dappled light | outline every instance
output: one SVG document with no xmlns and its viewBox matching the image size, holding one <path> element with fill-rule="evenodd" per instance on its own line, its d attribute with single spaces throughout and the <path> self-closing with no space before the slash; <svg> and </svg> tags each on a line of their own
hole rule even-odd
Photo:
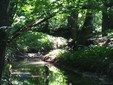
<svg viewBox="0 0 113 85">
<path fill-rule="evenodd" d="M 12 72 L 9 77 L 10 80 L 8 81 L 5 78 L 7 74 L 4 74 L 4 80 L 2 81 L 2 85 L 6 85 L 7 83 L 8 82 L 11 84 L 18 85 L 46 85 L 44 84 L 51 85 L 64 85 L 71 84 L 73 85 L 78 84 L 93 85 L 97 84 L 99 85 L 99 83 L 104 85 L 104 83 L 110 85 L 108 81 L 107 82 L 106 78 L 98 76 L 97 74 L 90 73 L 84 72 L 80 72 L 76 71 L 74 72 L 70 70 L 65 69 L 65 67 L 62 67 L 62 70 L 61 70 L 57 68 L 51 64 L 47 63 L 33 63 L 37 61 L 30 60 L 29 59 L 27 60 L 28 61 L 24 60 L 20 62 L 13 62 L 12 64 L 13 66 L 11 70 L 12 70 Z M 37 60 L 38 61 L 40 62 L 41 61 Z M 17 64 L 20 63 L 19 65 Z M 103 80 L 98 80 L 101 79 Z M 6 80 L 7 82 L 5 82 Z"/>
<path fill-rule="evenodd" d="M 62 72 L 63 71 L 61 71 L 53 66 L 51 65 L 46 66 L 46 64 L 41 65 L 41 63 L 39 64 L 32 64 L 32 60 L 30 64 L 28 61 L 26 65 L 25 63 L 27 62 L 25 61 L 24 61 L 19 63 L 21 64 L 13 67 L 12 66 L 12 71 L 10 79 L 10 82 L 15 85 L 25 85 L 23 84 L 32 85 L 36 85 L 38 84 L 43 85 L 47 83 L 47 84 L 52 85 L 54 84 L 55 85 L 59 84 L 64 85 L 66 85 L 66 79 L 63 77 L 65 77 Z M 13 63 L 16 64 L 18 64 L 18 62 Z M 46 82 L 47 81 L 49 82 Z"/>
<path fill-rule="evenodd" d="M 30 52 L 31 51 L 32 52 L 34 50 L 38 52 L 39 51 L 45 51 L 45 52 L 49 50 L 61 47 L 66 46 L 67 42 L 66 43 L 66 39 L 59 37 L 58 38 L 53 36 L 49 36 L 49 35 L 37 32 L 28 32 L 25 34 L 17 40 L 18 45 L 17 43 L 17 45 L 20 50 L 24 50 Z"/>
<path fill-rule="evenodd" d="M 0 85 L 113 85 L 113 4 L 112 0 L 1 0 L 0 3 Z"/>
</svg>

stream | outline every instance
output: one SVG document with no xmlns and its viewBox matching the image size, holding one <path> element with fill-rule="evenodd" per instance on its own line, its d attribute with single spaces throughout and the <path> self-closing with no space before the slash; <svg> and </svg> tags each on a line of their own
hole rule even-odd
<svg viewBox="0 0 113 85">
<path fill-rule="evenodd" d="M 9 66 L 12 67 L 8 70 L 7 71 L 4 75 L 2 80 L 2 84 L 0 85 L 113 85 L 113 84 L 112 80 L 111 80 L 104 75 L 103 76 L 99 76 L 93 73 L 84 72 L 82 73 L 76 71 L 76 72 L 67 71 L 65 70 L 61 70 L 52 65 L 42 61 L 38 58 L 32 59 L 26 58 L 26 59 L 18 61 L 13 62 L 12 65 Z"/>
</svg>

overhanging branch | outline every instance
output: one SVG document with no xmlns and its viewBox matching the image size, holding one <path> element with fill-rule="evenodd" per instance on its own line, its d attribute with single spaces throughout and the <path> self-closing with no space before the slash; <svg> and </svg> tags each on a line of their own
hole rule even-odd
<svg viewBox="0 0 113 85">
<path fill-rule="evenodd" d="M 31 28 L 40 24 L 48 20 L 49 19 L 50 19 L 56 15 L 56 13 L 52 14 L 54 15 L 51 15 L 48 17 L 41 19 L 35 21 L 30 24 L 29 24 L 26 26 L 22 28 L 18 28 L 13 34 L 12 32 L 12 36 L 8 42 L 9 44 L 11 42 L 16 38 L 22 34 L 20 33 L 24 33 L 23 32 L 31 30 Z"/>
</svg>

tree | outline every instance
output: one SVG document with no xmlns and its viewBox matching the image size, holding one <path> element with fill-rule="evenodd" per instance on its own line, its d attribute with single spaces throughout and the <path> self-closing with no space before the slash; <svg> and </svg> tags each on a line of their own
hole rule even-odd
<svg viewBox="0 0 113 85">
<path fill-rule="evenodd" d="M 113 9 L 112 11 L 113 2 L 110 0 L 103 0 L 103 4 L 102 15 L 102 34 L 103 36 L 107 36 L 107 32 L 105 32 L 109 29 L 113 29 L 112 26 L 113 28 L 112 20 L 113 22 Z"/>
<path fill-rule="evenodd" d="M 25 4 L 26 2 L 27 1 L 23 2 L 24 1 L 20 2 L 21 4 L 18 3 L 18 1 L 10 0 L 1 0 L 0 3 L 0 11 L 1 9 L 0 13 L 1 17 L 0 15 L 0 69 L 1 67 L 0 72 L 0 80 L 1 80 L 3 68 L 4 68 L 5 56 L 5 52 L 7 47 L 15 38 L 19 37 L 19 35 L 25 31 L 31 30 L 32 27 L 40 24 L 44 22 L 47 22 L 48 25 L 48 19 L 53 18 L 51 17 L 55 16 L 56 12 L 54 12 L 51 14 L 48 15 L 50 16 L 47 16 L 44 18 L 41 17 L 41 19 L 37 18 L 39 19 L 35 20 L 33 19 L 37 19 L 32 16 L 30 15 L 30 17 L 32 17 L 31 21 L 30 19 L 27 18 L 25 22 L 26 23 L 24 23 L 25 26 L 21 27 L 23 24 L 17 23 L 18 24 L 20 24 L 17 27 L 17 29 L 14 29 L 13 25 L 12 28 L 10 28 L 13 23 L 14 25 L 14 18 L 15 12 L 17 16 L 18 14 L 17 18 L 21 13 L 22 15 L 22 16 L 24 15 L 26 16 L 27 15 L 28 17 L 29 15 L 32 11 L 29 12 L 29 10 L 24 9 L 24 5 L 23 8 L 20 7 L 24 4 L 23 3 Z M 31 2 L 28 0 L 28 2 L 27 3 Z M 20 9 L 21 8 L 21 9 L 20 11 L 17 10 Z M 30 5 L 28 3 L 28 6 L 27 7 Z M 25 24 L 27 23 L 27 25 L 26 25 Z M 29 20 L 29 22 L 27 21 Z M 20 14 L 20 12 L 21 11 L 21 12 Z"/>
<path fill-rule="evenodd" d="M 6 30 L 7 28 L 5 29 L 4 27 L 6 27 L 4 26 L 8 27 L 10 24 L 9 20 L 10 22 L 9 14 L 10 0 L 1 0 L 0 3 L 0 16 L 1 14 L 0 19 L 0 28 L 1 26 L 0 31 L 0 69 L 1 67 L 0 72 L 0 81 L 1 79 L 2 73 L 4 65 L 5 57 L 5 52 L 7 41 L 7 35 Z"/>
<path fill-rule="evenodd" d="M 105 8 L 104 10 L 103 8 L 102 15 L 102 35 L 105 36 L 107 35 L 106 31 L 109 27 L 109 14 L 107 10 L 107 8 Z"/>
<path fill-rule="evenodd" d="M 83 26 L 80 31 L 77 39 L 77 43 L 81 45 L 86 45 L 86 41 L 90 38 L 92 37 L 93 27 L 93 20 L 94 16 L 93 12 L 92 12 L 88 10 L 86 14 L 86 16 Z"/>
<path fill-rule="evenodd" d="M 108 28 L 112 28 L 112 19 L 113 21 L 112 9 L 113 3 L 109 1 L 106 2 L 105 0 L 98 0 L 99 1 L 99 5 L 97 1 L 97 0 L 55 0 L 57 1 L 51 0 L 16 0 L 18 1 L 12 0 L 1 0 L 0 3 L 0 26 L 0 56 L 1 54 L 0 63 L 0 79 L 2 75 L 2 73 L 5 57 L 5 50 L 8 45 L 9 44 L 23 33 L 23 32 L 28 31 L 34 29 L 41 31 L 37 28 L 39 28 L 37 25 L 42 25 L 42 27 L 41 32 L 48 33 L 49 33 L 49 27 L 52 22 L 54 24 L 52 29 L 54 29 L 56 27 L 54 26 L 61 27 L 57 25 L 60 23 L 62 23 L 66 25 L 69 31 L 64 33 L 69 33 L 69 38 L 71 38 L 78 43 L 76 44 L 79 45 L 85 45 L 85 43 L 88 39 L 92 37 L 92 34 L 94 29 L 93 25 L 94 25 L 93 21 L 94 15 L 94 10 L 98 11 L 102 11 L 102 17 L 103 15 L 102 22 L 102 31 L 103 35 L 106 35 L 106 31 Z M 64 29 L 61 29 L 57 35 L 64 32 Z M 79 14 L 82 15 L 83 18 L 81 19 L 80 20 Z M 85 10 L 84 14 L 80 11 L 84 11 Z M 35 26 L 37 26 L 38 27 L 33 28 Z M 62 17 L 63 15 L 63 18 L 60 17 Z M 58 19 L 63 19 L 61 20 Z M 55 23 L 58 22 L 57 24 Z M 82 21 L 82 25 L 81 23 Z"/>
<path fill-rule="evenodd" d="M 68 27 L 67 25 L 68 28 L 70 37 L 74 40 L 78 39 L 77 38 L 77 34 L 79 26 L 78 28 L 78 11 L 77 10 L 73 10 L 68 18 L 68 25 L 67 23 Z"/>
</svg>

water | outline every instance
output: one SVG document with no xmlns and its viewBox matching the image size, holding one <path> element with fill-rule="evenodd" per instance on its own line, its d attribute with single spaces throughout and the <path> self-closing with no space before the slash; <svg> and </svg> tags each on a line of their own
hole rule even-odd
<svg viewBox="0 0 113 85">
<path fill-rule="evenodd" d="M 106 80 L 102 77 L 100 77 L 90 73 L 79 73 L 75 72 L 74 74 L 74 72 L 61 70 L 57 68 L 50 64 L 43 62 L 38 59 L 34 60 L 24 59 L 26 60 L 23 60 L 16 62 L 13 63 L 11 67 L 10 65 L 11 68 L 9 73 L 11 73 L 8 77 L 7 75 L 8 78 L 3 79 L 3 81 L 2 85 L 113 85 L 111 81 L 107 81 L 107 78 Z M 8 76 L 8 73 L 7 71 L 4 75 L 4 78 L 7 74 Z"/>
</svg>

